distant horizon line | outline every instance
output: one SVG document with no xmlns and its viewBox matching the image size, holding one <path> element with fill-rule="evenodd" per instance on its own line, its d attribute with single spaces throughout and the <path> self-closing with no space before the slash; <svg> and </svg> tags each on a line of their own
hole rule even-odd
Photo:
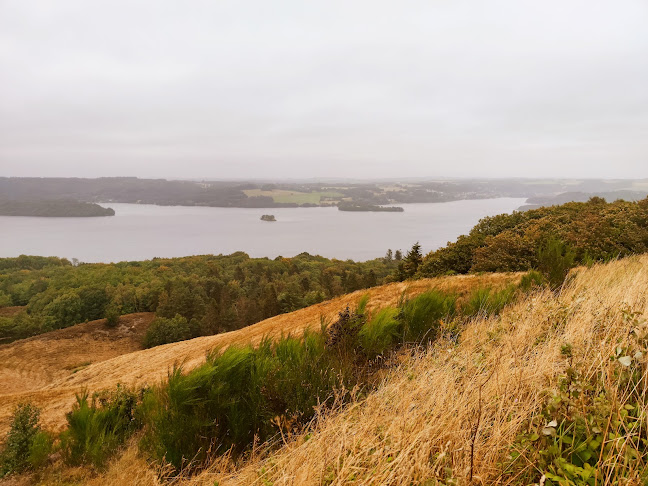
<svg viewBox="0 0 648 486">
<path fill-rule="evenodd" d="M 175 177 L 133 176 L 129 175 L 117 176 L 96 176 L 92 177 L 84 176 L 6 176 L 0 175 L 0 178 L 13 179 L 87 179 L 91 180 L 102 179 L 129 179 L 204 182 L 254 182 L 258 183 L 305 182 L 407 182 L 415 181 L 420 182 L 449 181 L 571 181 L 603 181 L 607 182 L 628 181 L 648 181 L 648 177 L 624 177 L 618 178 L 596 177 L 555 177 L 551 176 L 541 177 L 516 176 L 506 177 L 454 176 L 426 176 L 363 178 L 351 177 L 274 177 L 252 178 L 235 177 L 227 178 L 197 177 Z"/>
</svg>

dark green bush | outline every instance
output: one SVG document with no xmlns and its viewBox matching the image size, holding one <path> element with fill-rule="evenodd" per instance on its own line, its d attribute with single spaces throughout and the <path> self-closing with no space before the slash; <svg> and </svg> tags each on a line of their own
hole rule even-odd
<svg viewBox="0 0 648 486">
<path fill-rule="evenodd" d="M 45 438 L 47 435 L 41 431 L 39 423 L 40 409 L 29 403 L 23 403 L 18 405 L 14 411 L 9 433 L 0 456 L 0 477 L 12 473 L 19 473 L 41 464 L 48 456 L 51 449 L 51 441 L 47 442 Z"/>
<path fill-rule="evenodd" d="M 543 275 L 539 271 L 532 270 L 523 275 L 520 282 L 519 287 L 521 291 L 526 292 L 530 291 L 534 288 L 541 287 L 545 285 L 546 281 Z"/>
<path fill-rule="evenodd" d="M 144 346 L 148 348 L 165 344 L 189 339 L 193 337 L 191 328 L 186 318 L 177 314 L 174 318 L 170 319 L 169 318 L 157 317 L 150 325 L 144 337 Z"/>
<path fill-rule="evenodd" d="M 121 314 L 119 307 L 115 305 L 111 304 L 107 307 L 105 316 L 106 318 L 106 325 L 110 327 L 116 327 L 119 322 L 119 318 Z"/>
<path fill-rule="evenodd" d="M 336 389 L 351 384 L 352 377 L 340 371 L 340 361 L 327 345 L 324 333 L 306 333 L 302 338 L 284 337 L 274 344 L 266 339 L 256 348 L 248 347 L 242 348 L 230 347 L 221 354 L 212 353 L 204 365 L 187 374 L 177 367 L 169 377 L 168 386 L 147 398 L 144 403 L 147 431 L 143 444 L 154 456 L 172 464 L 177 470 L 201 463 L 207 459 L 209 452 L 216 453 L 231 450 L 240 452 L 257 440 L 266 441 L 282 431 L 289 433 L 297 430 L 313 417 L 315 407 L 326 400 Z"/>
<path fill-rule="evenodd" d="M 39 430 L 34 437 L 30 448 L 28 462 L 33 469 L 38 469 L 42 467 L 46 464 L 53 449 L 54 441 L 52 435 L 45 431 Z"/>
<path fill-rule="evenodd" d="M 77 395 L 77 401 L 72 410 L 66 415 L 68 426 L 61 436 L 61 443 L 64 460 L 71 465 L 77 465 L 85 463 L 92 464 L 97 467 L 102 467 L 110 456 L 139 426 L 137 411 L 138 398 L 136 394 L 118 386 L 116 391 L 107 395 L 94 395 L 90 401 L 87 392 Z"/>
<path fill-rule="evenodd" d="M 402 324 L 398 319 L 398 309 L 392 308 L 387 308 L 379 311 L 372 317 L 373 318 L 361 327 L 359 334 L 359 338 L 360 344 L 368 358 L 372 359 L 377 356 L 385 354 L 389 350 L 400 340 L 402 331 Z"/>
<path fill-rule="evenodd" d="M 557 289 L 562 285 L 570 269 L 575 266 L 576 254 L 574 250 L 562 241 L 555 238 L 548 239 L 539 249 L 537 257 L 539 270 L 549 283 L 552 289 Z"/>
</svg>

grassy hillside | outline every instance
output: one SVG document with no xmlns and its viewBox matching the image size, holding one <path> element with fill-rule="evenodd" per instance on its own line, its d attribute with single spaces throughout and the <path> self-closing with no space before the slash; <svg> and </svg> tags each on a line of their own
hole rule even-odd
<svg viewBox="0 0 648 486">
<path fill-rule="evenodd" d="M 183 363 L 187 371 L 203 363 L 209 350 L 232 345 L 258 344 L 265 336 L 276 338 L 284 334 L 300 335 L 305 329 L 319 329 L 322 317 L 332 321 L 347 305 L 355 306 L 361 297 L 368 294 L 370 298 L 368 308 L 372 310 L 395 305 L 403 295 L 414 296 L 431 289 L 455 292 L 462 296 L 479 287 L 501 288 L 520 279 L 519 274 L 491 274 L 493 275 L 448 277 L 389 284 L 349 294 L 300 310 L 274 317 L 236 331 L 169 344 L 135 352 L 139 343 L 127 353 L 117 353 L 110 359 L 101 360 L 90 357 L 88 351 L 97 345 L 87 346 L 89 328 L 97 328 L 95 332 L 109 332 L 103 324 L 90 323 L 20 341 L 0 347 L 0 368 L 0 376 L 11 377 L 11 388 L 0 391 L 0 437 L 6 433 L 12 411 L 19 402 L 30 401 L 42 408 L 42 421 L 49 429 L 60 430 L 65 424 L 65 415 L 75 401 L 75 394 L 84 389 L 95 391 L 113 388 L 119 383 L 135 387 L 155 384 L 166 378 L 168 371 L 177 363 Z M 111 345 L 106 342 L 106 347 L 120 348 L 116 338 Z M 23 370 L 38 369 L 40 374 L 29 374 Z M 64 369 L 76 363 L 88 366 Z M 148 317 L 146 322 L 150 323 L 150 314 L 140 314 Z M 78 338 L 68 340 L 74 333 Z M 53 343 L 59 337 L 61 341 Z"/>
<path fill-rule="evenodd" d="M 427 348 L 401 354 L 377 391 L 329 415 L 301 435 L 286 439 L 280 450 L 267 453 L 260 449 L 236 465 L 226 458 L 215 459 L 209 470 L 181 484 L 228 485 L 271 484 L 277 485 L 406 484 L 469 484 L 472 468 L 472 484 L 559 484 L 553 477 L 572 478 L 560 484 L 646 484 L 646 419 L 648 408 L 646 393 L 646 337 L 648 257 L 643 256 L 578 270 L 574 279 L 559 294 L 544 290 L 505 310 L 500 317 L 473 320 L 456 341 L 442 339 Z M 84 471 L 75 471 L 79 480 L 88 484 L 119 485 L 136 478 L 139 485 L 160 485 L 155 471 L 131 446 L 98 478 L 89 478 Z"/>
</svg>

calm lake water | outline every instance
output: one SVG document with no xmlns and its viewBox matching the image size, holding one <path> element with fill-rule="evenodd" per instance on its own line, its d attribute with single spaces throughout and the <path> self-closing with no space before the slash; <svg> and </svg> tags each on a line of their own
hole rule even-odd
<svg viewBox="0 0 648 486">
<path fill-rule="evenodd" d="M 333 208 L 285 208 L 259 209 L 162 206 L 112 203 L 103 205 L 115 208 L 116 216 L 91 218 L 54 218 L 0 217 L 0 257 L 11 257 L 25 254 L 76 258 L 83 262 L 110 262 L 203 254 L 227 254 L 241 250 L 253 257 L 293 256 L 305 251 L 331 258 L 365 260 L 383 256 L 388 248 L 407 250 L 418 240 L 425 252 L 438 248 L 466 233 L 484 216 L 512 212 L 524 203 L 526 199 L 512 198 L 485 199 L 428 204 L 406 204 L 402 213 L 343 212 Z M 278 222 L 262 222 L 259 217 L 265 213 L 274 214 Z"/>
</svg>

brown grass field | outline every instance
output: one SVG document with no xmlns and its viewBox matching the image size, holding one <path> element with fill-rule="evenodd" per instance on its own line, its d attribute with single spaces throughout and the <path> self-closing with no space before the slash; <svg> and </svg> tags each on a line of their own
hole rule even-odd
<svg viewBox="0 0 648 486">
<path fill-rule="evenodd" d="M 419 280 L 414 282 L 394 283 L 359 291 L 294 312 L 277 316 L 240 330 L 141 350 L 142 338 L 154 315 L 149 313 L 123 315 L 116 330 L 107 329 L 102 320 L 74 326 L 0 347 L 0 438 L 6 433 L 12 411 L 19 402 L 30 401 L 42 409 L 42 421 L 46 428 L 59 431 L 65 424 L 65 413 L 70 410 L 77 393 L 85 389 L 91 392 L 114 388 L 119 383 L 129 386 L 139 386 L 155 384 L 166 378 L 168 371 L 176 364 L 182 364 L 188 370 L 202 363 L 210 350 L 236 344 L 256 344 L 265 336 L 275 337 L 284 334 L 300 334 L 306 329 L 319 329 L 321 317 L 332 319 L 347 305 L 353 306 L 364 294 L 370 294 L 369 310 L 396 304 L 402 293 L 415 295 L 431 288 L 451 290 L 463 295 L 476 287 L 490 285 L 497 287 L 519 280 L 520 274 L 492 274 L 480 276 L 461 276 Z"/>
<path fill-rule="evenodd" d="M 463 331 L 459 345 L 440 341 L 434 346 L 417 352 L 390 372 L 378 390 L 364 399 L 322 418 L 309 434 L 289 439 L 274 453 L 257 452 L 242 463 L 234 464 L 227 458 L 215 459 L 211 468 L 197 477 L 180 480 L 185 485 L 407 485 L 449 484 L 434 479 L 450 476 L 456 479 L 450 484 L 469 485 L 471 429 L 481 408 L 482 421 L 475 438 L 473 485 L 518 484 L 501 481 L 497 473 L 523 423 L 538 412 L 548 391 L 554 390 L 559 376 L 565 373 L 567 365 L 560 355 L 560 347 L 567 342 L 573 346 L 574 360 L 588 377 L 601 376 L 613 383 L 612 356 L 617 346 L 627 344 L 633 324 L 623 318 L 623 309 L 633 309 L 644 327 L 648 304 L 648 255 L 577 270 L 575 277 L 559 295 L 544 290 L 506 309 L 500 318 L 476 319 Z M 130 445 L 100 477 L 81 470 L 68 470 L 66 480 L 93 485 L 160 485 L 155 470 L 138 454 L 136 445 Z M 631 462 L 622 464 L 620 456 L 611 456 L 604 463 L 597 485 L 638 485 L 640 480 Z M 61 484 L 52 476 L 42 484 Z M 628 476 L 623 482 L 617 477 L 622 470 Z M 645 425 L 648 410 L 641 410 Z M 646 450 L 637 450 L 644 457 Z"/>
<path fill-rule="evenodd" d="M 5 430 L 10 407 L 18 400 L 29 400 L 32 392 L 37 394 L 58 381 L 63 380 L 94 364 L 142 349 L 143 337 L 153 317 L 153 313 L 139 313 L 121 317 L 117 326 L 112 329 L 105 326 L 105 320 L 93 321 L 0 346 L 0 430 Z M 50 392 L 46 392 L 44 396 L 51 396 Z"/>
</svg>

